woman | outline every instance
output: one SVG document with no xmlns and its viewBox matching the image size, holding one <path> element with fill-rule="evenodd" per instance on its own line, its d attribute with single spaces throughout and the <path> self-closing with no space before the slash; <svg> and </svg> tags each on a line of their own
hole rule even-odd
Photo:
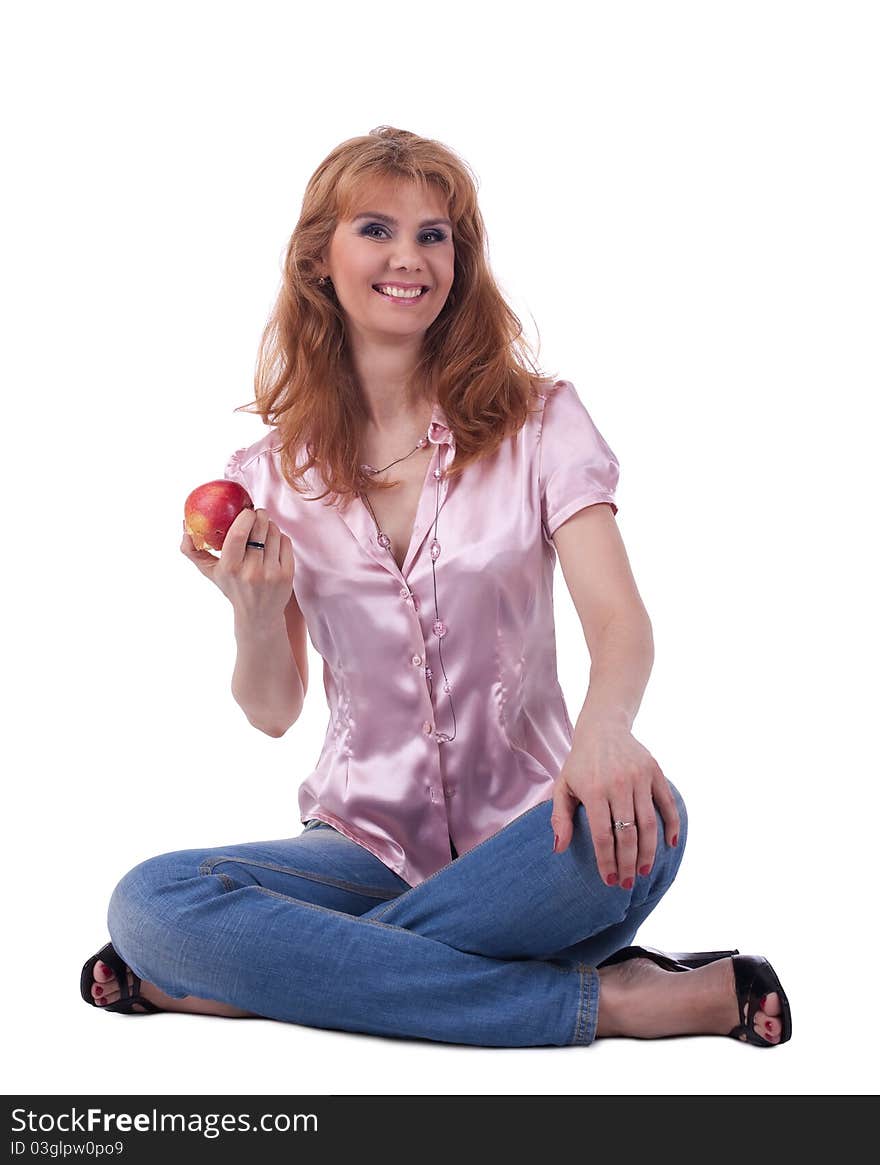
<svg viewBox="0 0 880 1165">
<path fill-rule="evenodd" d="M 166 853 L 135 866 L 116 886 L 107 915 L 111 941 L 83 967 L 81 992 L 86 1002 L 135 1015 L 160 1010 L 267 1017 L 319 1027 L 490 1046 L 590 1044 L 597 1037 L 718 1033 L 767 1047 L 789 1039 L 792 1020 L 783 990 L 767 960 L 726 951 L 673 956 L 629 943 L 679 871 L 688 822 L 681 795 L 630 731 L 654 660 L 651 628 L 615 522 L 618 463 L 570 382 L 526 372 L 519 321 L 506 305 L 488 267 L 475 183 L 466 165 L 440 143 L 383 126 L 337 147 L 312 176 L 286 256 L 282 289 L 263 338 L 253 403 L 271 432 L 229 458 L 225 477 L 243 483 L 257 507 L 237 515 L 217 558 L 184 536 L 180 550 L 231 600 L 237 649 L 232 693 L 253 726 L 277 738 L 301 715 L 307 682 L 306 629 L 323 660 L 330 719 L 321 757 L 298 793 L 303 832 L 290 839 Z M 557 553 L 584 628 L 592 663 L 588 696 L 573 729 L 557 678 L 551 583 Z"/>
</svg>

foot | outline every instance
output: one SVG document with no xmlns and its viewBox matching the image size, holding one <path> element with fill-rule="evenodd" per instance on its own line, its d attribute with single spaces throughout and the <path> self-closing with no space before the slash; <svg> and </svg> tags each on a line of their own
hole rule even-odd
<svg viewBox="0 0 880 1165">
<path fill-rule="evenodd" d="M 178 998 L 167 995 L 152 983 L 141 980 L 139 994 L 153 1004 L 163 1010 L 217 1015 L 230 1018 L 255 1016 L 255 1014 L 217 1001 L 203 1000 L 193 996 Z M 98 1006 L 114 1003 L 121 997 L 121 989 L 114 972 L 99 959 L 94 966 L 91 994 Z M 126 965 L 126 971 L 129 993 L 133 991 L 133 974 Z M 148 1010 L 137 1003 L 132 1006 L 132 1010 L 139 1013 Z"/>
<path fill-rule="evenodd" d="M 687 972 L 667 971 L 649 959 L 637 958 L 600 969 L 600 1001 L 597 1037 L 620 1036 L 639 1038 L 653 1038 L 690 1034 L 727 1034 L 742 1021 L 738 1007 L 732 958 L 725 958 Z M 765 995 L 752 1015 L 747 1002 L 745 1023 L 772 1045 L 781 1040 L 781 1004 L 777 991 Z"/>
</svg>

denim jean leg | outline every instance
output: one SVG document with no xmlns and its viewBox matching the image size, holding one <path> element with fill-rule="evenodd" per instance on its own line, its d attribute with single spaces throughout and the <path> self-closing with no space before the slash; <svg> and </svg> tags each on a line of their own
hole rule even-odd
<svg viewBox="0 0 880 1165">
<path fill-rule="evenodd" d="M 653 868 L 648 877 L 650 884 L 648 893 L 643 895 L 634 894 L 632 906 L 620 923 L 598 932 L 558 952 L 553 958 L 560 963 L 574 967 L 583 962 L 595 966 L 617 951 L 633 943 L 642 924 L 659 903 L 676 878 L 683 858 L 687 840 L 688 826 L 687 810 L 680 792 L 670 783 L 680 820 L 680 827 L 676 846 L 667 846 L 663 835 L 664 825 L 661 815 L 658 810 L 658 847 Z"/>
<path fill-rule="evenodd" d="M 108 912 L 108 925 L 115 948 L 139 976 L 174 997 L 192 996 L 224 1002 L 265 1017 L 322 1028 L 484 1046 L 535 1046 L 591 1043 L 595 1035 L 598 999 L 596 974 L 583 966 L 565 967 L 539 961 L 490 958 L 470 953 L 389 923 L 328 908 L 252 882 L 244 855 L 237 869 L 234 846 L 220 865 L 203 851 L 179 851 L 149 859 L 128 872 L 113 891 Z M 337 871 L 341 860 L 338 848 L 334 856 Z"/>
<path fill-rule="evenodd" d="M 600 878 L 585 808 L 580 804 L 574 816 L 572 842 L 563 854 L 552 853 L 551 800 L 540 803 L 425 881 L 386 904 L 376 906 L 363 917 L 396 924 L 468 952 L 500 959 L 532 959 L 584 971 L 597 1000 L 593 1015 L 598 1018 L 599 989 L 598 962 L 627 943 L 672 883 L 681 863 L 687 835 L 687 812 L 680 792 L 670 784 L 681 820 L 677 846 L 666 843 L 662 815 L 655 805 L 658 833 L 657 853 L 649 875 L 637 878 L 631 890 L 606 885 Z"/>
</svg>

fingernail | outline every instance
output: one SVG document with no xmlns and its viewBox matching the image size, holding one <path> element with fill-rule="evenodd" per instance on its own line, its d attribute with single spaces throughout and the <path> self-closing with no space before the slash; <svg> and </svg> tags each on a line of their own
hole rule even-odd
<svg viewBox="0 0 880 1165">
<path fill-rule="evenodd" d="M 558 852 L 559 842 L 558 835 L 554 832 L 554 840 L 553 851 L 554 853 Z"/>
<path fill-rule="evenodd" d="M 618 882 L 618 877 L 617 873 L 611 873 L 607 875 L 606 880 L 609 885 L 613 885 Z"/>
<path fill-rule="evenodd" d="M 678 834 L 675 834 L 672 839 L 672 845 L 676 847 L 678 839 Z"/>
<path fill-rule="evenodd" d="M 634 879 L 631 877 L 627 877 L 621 884 L 622 888 L 627 889 L 632 888 Z"/>
<path fill-rule="evenodd" d="M 643 865 L 639 870 L 639 875 L 646 876 L 650 871 L 650 865 Z"/>
</svg>

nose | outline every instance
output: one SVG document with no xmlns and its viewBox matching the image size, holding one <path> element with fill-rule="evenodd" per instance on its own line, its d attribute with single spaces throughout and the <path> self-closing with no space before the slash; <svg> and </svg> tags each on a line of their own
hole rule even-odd
<svg viewBox="0 0 880 1165">
<path fill-rule="evenodd" d="M 420 270 L 418 251 L 415 244 L 399 239 L 394 245 L 391 255 L 390 266 L 392 270 L 397 271 L 415 273 Z"/>
</svg>

